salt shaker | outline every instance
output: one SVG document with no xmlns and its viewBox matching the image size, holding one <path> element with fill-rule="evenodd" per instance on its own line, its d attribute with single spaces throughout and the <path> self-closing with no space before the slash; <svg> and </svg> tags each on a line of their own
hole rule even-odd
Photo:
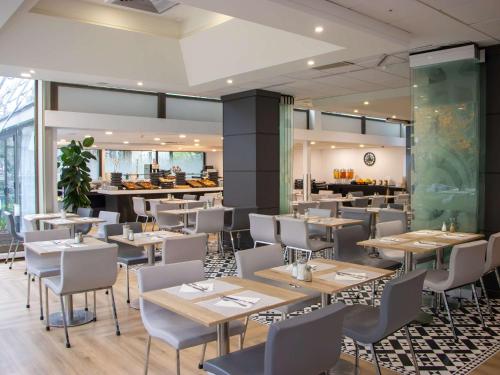
<svg viewBox="0 0 500 375">
<path fill-rule="evenodd" d="M 61 209 L 60 214 L 61 212 L 61 217 L 62 219 L 66 219 L 66 211 L 63 209 Z"/>
<path fill-rule="evenodd" d="M 82 236 L 81 238 L 81 235 L 80 237 L 81 233 L 75 233 L 74 239 L 74 243 L 77 244 L 81 243 Z"/>
<path fill-rule="evenodd" d="M 128 240 L 130 241 L 134 241 L 134 234 L 133 230 L 129 229 L 128 234 Z"/>
<path fill-rule="evenodd" d="M 128 224 L 124 224 L 122 227 L 123 229 L 123 233 L 122 237 L 126 239 L 127 239 L 129 235 L 129 231 L 130 227 Z"/>
<path fill-rule="evenodd" d="M 304 276 L 303 281 L 310 282 L 312 281 L 312 269 L 310 265 L 306 264 L 304 271 Z"/>
<path fill-rule="evenodd" d="M 300 261 L 299 261 L 297 269 L 297 279 L 301 281 L 304 281 L 305 279 L 305 273 L 307 265 L 308 264 L 304 261 L 302 260 Z"/>
<path fill-rule="evenodd" d="M 293 278 L 297 278 L 298 272 L 298 264 L 296 260 L 292 265 L 292 276 Z"/>
</svg>

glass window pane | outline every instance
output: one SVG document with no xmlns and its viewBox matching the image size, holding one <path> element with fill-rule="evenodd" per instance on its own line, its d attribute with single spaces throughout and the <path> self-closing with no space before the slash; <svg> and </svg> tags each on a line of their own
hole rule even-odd
<svg viewBox="0 0 500 375">
<path fill-rule="evenodd" d="M 204 156 L 203 152 L 173 152 L 173 156 L 172 165 L 180 167 L 182 171 L 184 171 L 188 177 L 200 176 L 203 168 Z"/>
</svg>

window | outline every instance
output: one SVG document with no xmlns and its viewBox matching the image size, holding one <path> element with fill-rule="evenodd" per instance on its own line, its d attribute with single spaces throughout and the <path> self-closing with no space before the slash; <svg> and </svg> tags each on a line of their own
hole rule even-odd
<svg viewBox="0 0 500 375">
<path fill-rule="evenodd" d="M 188 177 L 199 177 L 203 168 L 204 164 L 204 152 L 158 152 L 158 160 L 161 170 L 170 170 L 173 166 L 177 166 L 181 168 L 181 170 L 185 172 Z"/>
<path fill-rule="evenodd" d="M 148 178 L 149 170 L 145 172 L 145 164 L 151 164 L 153 160 L 156 156 L 154 151 L 139 151 L 117 150 L 105 150 L 105 156 L 104 171 L 106 175 L 113 172 L 120 172 L 124 175 L 125 179 L 127 175 L 138 175 L 138 178 Z"/>
</svg>

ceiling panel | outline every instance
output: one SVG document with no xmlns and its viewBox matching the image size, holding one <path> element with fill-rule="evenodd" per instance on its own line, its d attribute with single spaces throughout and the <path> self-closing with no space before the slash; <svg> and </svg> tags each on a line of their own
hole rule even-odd
<svg viewBox="0 0 500 375">
<path fill-rule="evenodd" d="M 385 72 L 381 70 L 373 69 L 366 69 L 364 70 L 354 72 L 346 73 L 342 76 L 360 80 L 368 82 L 375 83 L 383 84 L 385 82 L 400 78 Z"/>
<path fill-rule="evenodd" d="M 468 24 L 472 24 L 497 18 L 500 18 L 500 2 L 497 0 L 474 0 L 476 1 L 458 2 L 441 8 L 444 12 L 463 21 Z"/>
<path fill-rule="evenodd" d="M 476 28 L 496 38 L 496 39 L 500 39 L 500 19 L 496 19 L 491 21 L 479 23 L 474 25 Z"/>
<path fill-rule="evenodd" d="M 385 67 L 384 71 L 391 74 L 396 75 L 403 78 L 409 79 L 410 77 L 410 70 L 408 62 L 404 62 L 406 63 L 396 64 L 390 65 Z M 383 68 L 378 68 L 381 69 Z"/>
<path fill-rule="evenodd" d="M 314 80 L 320 80 L 321 83 L 332 85 L 354 90 L 354 91 L 358 92 L 373 91 L 383 89 L 384 87 L 379 85 L 368 82 L 362 81 L 344 76 L 344 74 L 339 75 L 335 75 L 323 77 Z"/>
<path fill-rule="evenodd" d="M 367 59 L 359 60 L 355 60 L 354 62 L 358 65 L 364 67 L 370 68 L 375 67 L 382 61 L 382 65 L 386 65 L 384 66 L 401 63 L 405 61 L 405 59 L 397 57 L 398 56 L 388 55 L 378 55 L 380 56 L 372 57 Z M 384 56 L 387 56 L 383 61 L 382 60 Z"/>
<path fill-rule="evenodd" d="M 371 0 L 365 0 L 351 5 L 348 7 L 367 16 L 389 23 L 393 21 L 412 16 L 417 17 L 425 6 L 413 0 L 379 0 L 375 1 Z"/>
</svg>

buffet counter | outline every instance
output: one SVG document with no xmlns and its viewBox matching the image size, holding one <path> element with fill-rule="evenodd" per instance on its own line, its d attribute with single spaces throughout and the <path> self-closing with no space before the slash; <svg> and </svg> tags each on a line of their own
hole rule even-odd
<svg viewBox="0 0 500 375">
<path fill-rule="evenodd" d="M 333 190 L 334 193 L 341 193 L 342 195 L 346 195 L 351 192 L 356 191 L 362 191 L 364 195 L 372 195 L 376 193 L 383 195 L 394 195 L 394 191 L 404 191 L 405 189 L 401 187 L 392 186 L 376 185 L 367 185 L 345 184 L 328 184 L 328 190 Z"/>
<path fill-rule="evenodd" d="M 161 189 L 143 189 L 125 190 L 127 189 L 114 190 L 100 189 L 95 192 L 99 194 L 110 195 L 132 195 L 139 196 L 153 194 L 192 194 L 196 193 L 217 192 L 222 192 L 224 187 L 206 187 L 204 188 L 183 188 Z"/>
</svg>

